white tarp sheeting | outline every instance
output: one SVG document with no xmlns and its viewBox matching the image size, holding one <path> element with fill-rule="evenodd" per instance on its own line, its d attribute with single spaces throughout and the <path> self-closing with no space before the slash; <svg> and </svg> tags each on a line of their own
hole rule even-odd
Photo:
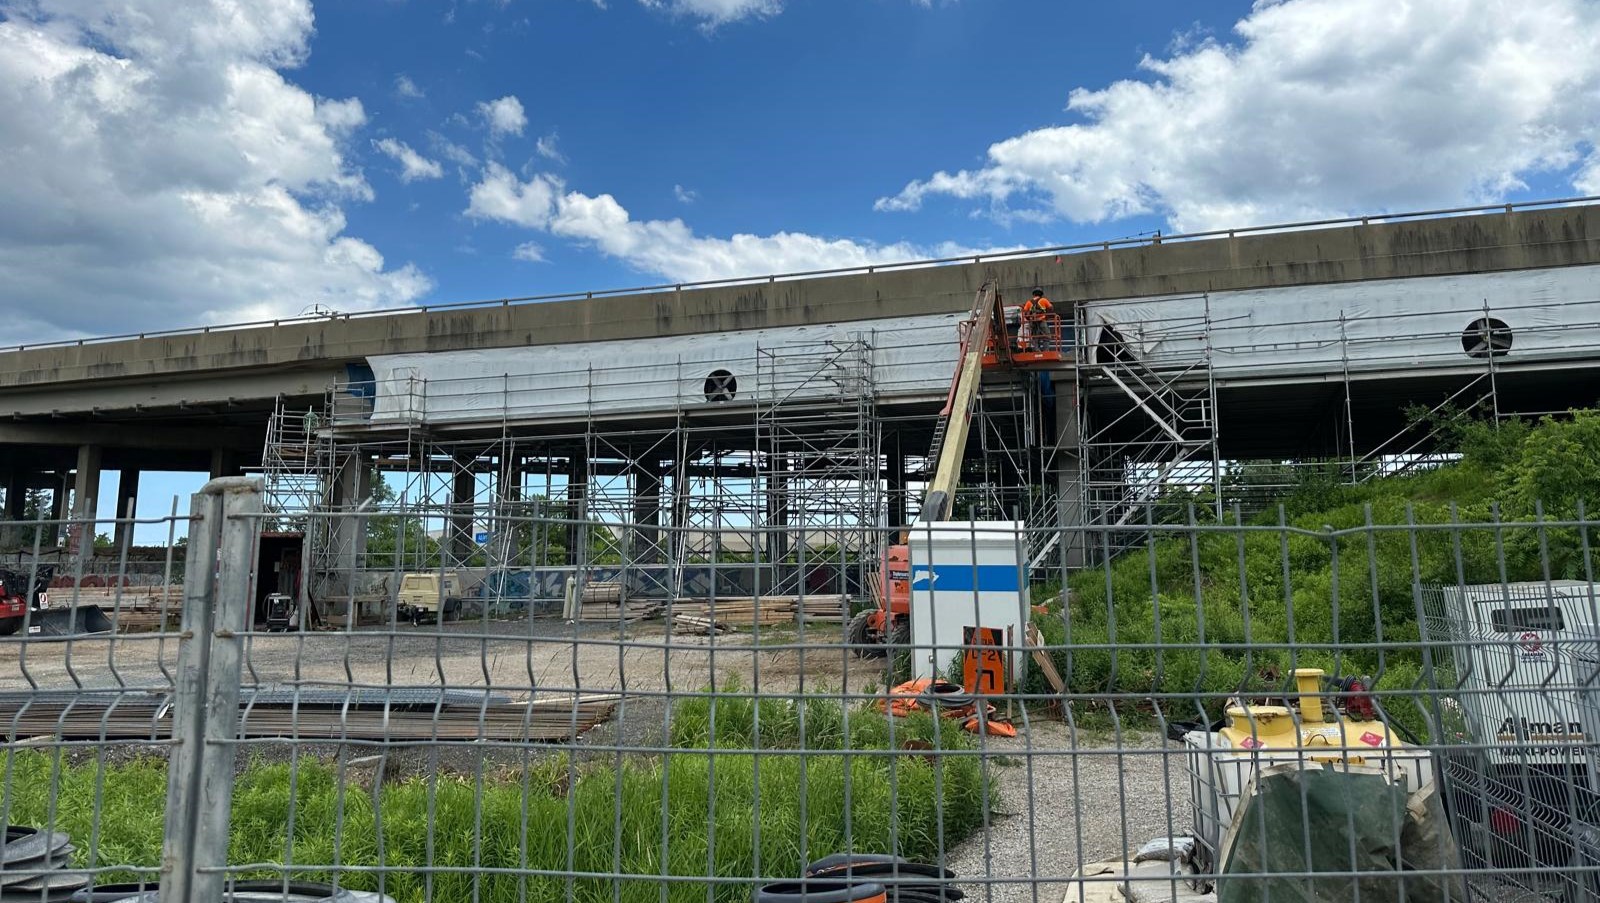
<svg viewBox="0 0 1600 903">
<path fill-rule="evenodd" d="M 368 359 L 374 372 L 376 397 L 371 422 L 417 421 L 431 423 L 582 417 L 592 408 L 608 415 L 633 411 L 669 413 L 677 409 L 746 403 L 754 398 L 760 368 L 763 382 L 789 349 L 805 357 L 781 375 L 788 385 L 799 385 L 794 370 L 812 365 L 825 342 L 866 341 L 871 347 L 871 377 L 879 398 L 944 392 L 952 378 L 958 354 L 957 326 L 964 315 L 950 314 L 838 324 L 588 343 L 377 356 Z M 735 387 L 731 401 L 707 401 L 707 378 L 718 370 L 732 375 Z M 799 389 L 799 396 L 824 394 L 831 390 L 826 378 Z M 840 360 L 839 377 L 849 379 L 848 362 Z"/>
<path fill-rule="evenodd" d="M 1401 368 L 1452 368 L 1483 363 L 1465 351 L 1463 333 L 1486 316 L 1505 325 L 1492 324 L 1498 342 L 1509 338 L 1510 348 L 1497 362 L 1591 356 L 1600 339 L 1600 266 L 1576 267 L 1217 292 L 1206 296 L 1180 296 L 1094 302 L 1084 305 L 1092 343 L 1109 341 L 1108 326 L 1129 350 L 1152 363 L 1175 364 L 1203 360 L 1209 348 L 1212 371 L 1219 376 L 1264 376 L 1371 371 Z"/>
</svg>

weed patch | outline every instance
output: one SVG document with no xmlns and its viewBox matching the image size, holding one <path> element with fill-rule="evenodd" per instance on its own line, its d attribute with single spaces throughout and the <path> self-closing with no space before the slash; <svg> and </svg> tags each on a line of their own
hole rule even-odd
<svg viewBox="0 0 1600 903">
<path fill-rule="evenodd" d="M 440 775 L 372 788 L 342 783 L 336 767 L 306 761 L 292 772 L 287 764 L 254 764 L 235 783 L 229 861 L 244 864 L 287 864 L 301 880 L 331 880 L 337 863 L 342 886 L 373 891 L 380 889 L 400 900 L 455 899 L 660 903 L 703 903 L 708 897 L 707 874 L 729 881 L 715 884 L 710 897 L 721 903 L 749 900 L 751 878 L 798 874 L 805 862 L 840 851 L 894 851 L 913 858 L 933 859 L 982 825 L 988 776 L 971 739 L 929 717 L 896 720 L 824 699 L 788 701 L 717 696 L 680 702 L 675 711 L 671 752 L 651 759 L 629 758 L 620 765 L 583 765 L 554 754 L 525 770 L 499 771 L 485 777 Z M 13 771 L 9 818 L 12 823 L 48 824 L 72 834 L 83 850 L 93 834 L 96 786 L 103 792 L 96 863 L 155 868 L 160 860 L 166 764 L 156 758 L 106 766 L 72 765 L 45 751 L 17 750 L 7 754 Z M 900 753 L 907 740 L 928 753 Z M 277 877 L 282 871 L 267 868 L 257 877 Z"/>
</svg>

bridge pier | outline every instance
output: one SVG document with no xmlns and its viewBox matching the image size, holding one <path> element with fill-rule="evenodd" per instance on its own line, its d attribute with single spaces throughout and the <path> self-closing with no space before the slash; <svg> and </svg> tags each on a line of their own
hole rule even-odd
<svg viewBox="0 0 1600 903">
<path fill-rule="evenodd" d="M 364 456 L 352 454 L 341 460 L 335 476 L 330 507 L 334 517 L 327 523 L 326 530 L 334 573 L 324 575 L 322 593 L 324 597 L 352 596 L 362 589 L 355 584 L 355 576 L 364 560 L 366 540 L 366 518 L 353 515 L 355 511 L 371 493 L 372 470 Z M 313 523 L 308 525 L 308 530 L 316 531 Z"/>
<path fill-rule="evenodd" d="M 658 564 L 661 517 L 662 462 L 658 460 L 637 461 L 634 466 L 633 517 L 636 527 L 630 552 L 635 563 Z"/>
<path fill-rule="evenodd" d="M 4 519 L 9 524 L 0 534 L 0 547 L 7 549 L 23 546 L 27 540 L 32 539 L 27 534 L 27 529 L 20 524 L 26 519 L 27 494 L 29 489 L 28 474 L 19 466 L 15 466 L 6 474 Z"/>
<path fill-rule="evenodd" d="M 476 490 L 475 456 L 456 456 L 452 483 L 451 502 L 450 506 L 448 551 L 454 565 L 461 566 L 471 557 L 474 550 L 474 505 Z"/>
<path fill-rule="evenodd" d="M 582 547 L 590 540 L 587 525 L 588 453 L 585 448 L 573 454 L 568 463 L 566 495 L 568 503 L 565 516 L 571 520 L 566 529 L 567 539 L 567 565 L 580 566 L 588 559 L 588 550 Z"/>
<path fill-rule="evenodd" d="M 141 472 L 135 468 L 124 467 L 119 472 L 115 517 L 119 519 L 115 525 L 114 546 L 120 555 L 122 549 L 131 544 L 133 525 L 121 518 L 133 518 L 137 512 L 137 498 Z"/>
<path fill-rule="evenodd" d="M 97 444 L 85 444 L 78 447 L 72 501 L 72 518 L 77 522 L 68 527 L 68 551 L 73 560 L 73 571 L 79 572 L 80 565 L 86 565 L 93 558 L 97 524 L 96 520 L 103 455 L 103 447 Z"/>
<path fill-rule="evenodd" d="M 216 479 L 226 476 L 233 476 L 241 473 L 238 454 L 231 449 L 215 448 L 211 450 L 210 479 Z"/>
<path fill-rule="evenodd" d="M 887 522 L 890 530 L 898 530 L 907 526 L 908 507 L 907 498 L 906 458 L 902 449 L 900 436 L 897 431 L 893 436 L 893 440 L 886 452 L 888 470 L 887 479 Z"/>
</svg>

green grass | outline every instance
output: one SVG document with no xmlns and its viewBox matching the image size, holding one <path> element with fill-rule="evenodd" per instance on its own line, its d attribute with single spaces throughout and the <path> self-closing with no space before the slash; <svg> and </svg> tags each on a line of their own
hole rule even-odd
<svg viewBox="0 0 1600 903">
<path fill-rule="evenodd" d="M 1071 693 L 1121 693 L 1145 700 L 1118 708 L 1154 707 L 1164 694 L 1163 713 L 1176 721 L 1216 714 L 1229 693 L 1285 690 L 1290 667 L 1318 667 L 1332 674 L 1374 676 L 1380 690 L 1408 694 L 1387 704 L 1390 714 L 1400 725 L 1425 735 L 1423 712 L 1409 692 L 1422 686 L 1422 635 L 1415 585 L 1494 582 L 1511 581 L 1586 577 L 1585 547 L 1600 548 L 1600 535 L 1538 525 L 1537 520 L 1600 514 L 1600 413 L 1576 412 L 1570 419 L 1457 427 L 1461 463 L 1422 473 L 1352 486 L 1325 479 L 1311 479 L 1283 502 L 1290 533 L 1228 531 L 1191 535 L 1158 532 L 1148 546 L 1127 552 L 1107 568 L 1089 570 L 1068 578 L 1073 600 L 1065 612 L 1058 598 L 1036 622 Z M 1458 531 L 1365 530 L 1367 525 L 1411 525 L 1476 524 Z M 1279 514 L 1273 510 L 1253 520 L 1255 527 L 1276 525 Z M 1041 674 L 1033 674 L 1029 690 L 1048 693 Z M 1169 694 L 1199 694 L 1199 702 L 1178 699 Z"/>
<path fill-rule="evenodd" d="M 252 765 L 239 777 L 234 790 L 230 861 L 240 865 L 289 862 L 306 865 L 382 866 L 386 871 L 384 891 L 404 902 L 424 899 L 426 879 L 410 871 L 420 866 L 623 873 L 638 880 L 576 879 L 571 897 L 580 901 L 660 901 L 662 877 L 797 875 L 805 862 L 837 851 L 898 851 L 913 858 L 932 858 L 980 827 L 984 814 L 986 773 L 968 736 L 926 717 L 894 721 L 871 709 L 846 710 L 834 700 L 753 701 L 729 696 L 684 701 L 676 709 L 669 755 L 605 765 L 577 764 L 554 754 L 525 771 L 495 773 L 479 783 L 471 776 L 441 776 L 383 785 L 377 793 L 351 784 L 341 791 L 335 767 L 302 761 L 291 793 L 288 765 Z M 106 766 L 68 765 L 46 751 L 12 751 L 11 823 L 42 824 L 50 817 L 51 787 L 56 785 L 54 824 L 88 848 L 97 778 L 104 790 L 97 863 L 153 867 L 159 865 L 166 766 L 156 758 Z M 559 877 L 446 873 L 433 876 L 433 899 L 568 900 L 568 881 Z M 667 883 L 666 900 L 706 901 L 706 881 Z M 896 749 L 907 741 L 956 754 L 873 756 L 860 751 Z M 749 883 L 718 884 L 713 899 L 727 903 L 749 900 Z M 376 874 L 346 872 L 340 883 L 356 889 L 378 889 Z M 329 880 L 327 871 L 311 870 L 296 877 Z M 757 744 L 775 754 L 751 755 Z M 569 817 L 576 843 L 567 844 Z"/>
</svg>

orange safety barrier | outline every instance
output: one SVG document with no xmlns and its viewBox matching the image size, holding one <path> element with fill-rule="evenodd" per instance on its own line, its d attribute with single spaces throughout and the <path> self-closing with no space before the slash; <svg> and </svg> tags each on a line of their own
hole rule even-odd
<svg viewBox="0 0 1600 903">
<path fill-rule="evenodd" d="M 968 705 L 938 710 L 941 717 L 963 721 L 962 728 L 970 733 L 1012 737 L 1018 736 L 1015 727 L 1007 722 L 992 720 L 995 709 L 992 704 L 984 703 L 984 712 L 979 715 L 976 702 Z M 920 699 L 933 684 L 933 680 L 924 678 L 908 681 L 891 688 L 887 697 L 878 701 L 878 709 L 899 718 L 924 709 Z"/>
<path fill-rule="evenodd" d="M 921 708 L 918 699 L 932 684 L 931 679 L 916 679 L 898 685 L 889 691 L 889 698 L 880 701 L 879 708 L 886 713 L 902 717 Z"/>
</svg>

